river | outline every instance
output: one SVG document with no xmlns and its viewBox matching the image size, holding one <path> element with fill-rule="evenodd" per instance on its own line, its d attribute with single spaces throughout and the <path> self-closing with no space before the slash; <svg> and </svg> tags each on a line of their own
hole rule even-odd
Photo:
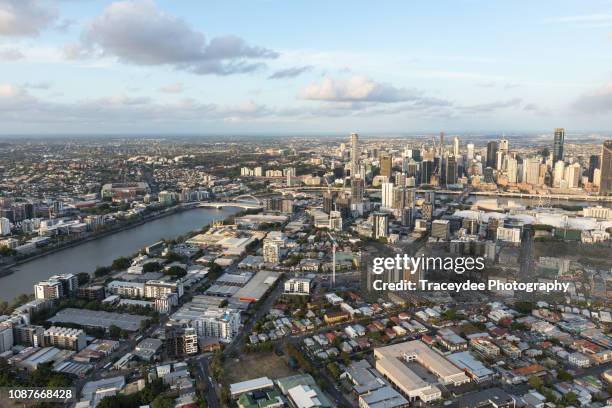
<svg viewBox="0 0 612 408">
<path fill-rule="evenodd" d="M 0 278 L 0 300 L 10 301 L 20 294 L 25 293 L 29 294 L 33 292 L 33 285 L 39 281 L 45 279 L 54 274 L 65 273 L 93 272 L 97 266 L 107 266 L 115 259 L 121 256 L 130 256 L 139 250 L 164 238 L 172 238 L 198 229 L 217 220 L 222 220 L 240 211 L 238 207 L 226 207 L 222 209 L 206 208 L 198 208 L 176 213 L 150 221 L 138 226 L 56 252 L 22 264 L 13 268 L 14 273 Z"/>
</svg>

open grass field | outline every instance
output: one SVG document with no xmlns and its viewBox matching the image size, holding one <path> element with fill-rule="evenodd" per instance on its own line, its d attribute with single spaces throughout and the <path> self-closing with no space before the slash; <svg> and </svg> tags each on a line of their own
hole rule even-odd
<svg viewBox="0 0 612 408">
<path fill-rule="evenodd" d="M 273 352 L 267 353 L 258 353 L 244 354 L 238 358 L 228 358 L 225 362 L 224 366 L 226 375 L 229 383 L 233 383 L 247 380 L 264 376 L 275 379 L 295 374 L 295 372 L 286 364 L 284 356 L 278 356 Z"/>
</svg>

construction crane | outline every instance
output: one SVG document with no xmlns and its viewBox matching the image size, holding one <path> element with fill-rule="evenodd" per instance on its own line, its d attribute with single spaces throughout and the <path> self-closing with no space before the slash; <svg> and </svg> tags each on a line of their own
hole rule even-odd
<svg viewBox="0 0 612 408">
<path fill-rule="evenodd" d="M 336 271 L 336 250 L 338 245 L 336 241 L 333 237 L 328 231 L 327 234 L 332 242 L 332 276 L 331 285 L 332 289 L 335 285 Z"/>
</svg>

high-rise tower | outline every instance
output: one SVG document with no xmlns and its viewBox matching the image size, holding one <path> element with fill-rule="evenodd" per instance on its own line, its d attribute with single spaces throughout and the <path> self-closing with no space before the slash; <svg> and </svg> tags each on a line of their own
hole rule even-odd
<svg viewBox="0 0 612 408">
<path fill-rule="evenodd" d="M 600 193 L 602 195 L 608 195 L 612 193 L 612 140 L 608 140 L 604 142 L 602 147 L 601 164 L 601 170 Z"/>
<path fill-rule="evenodd" d="M 488 141 L 487 146 L 486 167 L 494 168 L 496 167 L 497 157 L 498 145 L 497 141 Z"/>
<path fill-rule="evenodd" d="M 358 133 L 351 133 L 351 148 L 350 152 L 351 168 L 351 177 L 354 178 L 359 172 L 359 155 L 360 157 L 358 142 Z"/>
<path fill-rule="evenodd" d="M 564 140 L 565 132 L 563 128 L 556 128 L 554 134 L 553 157 L 553 164 L 560 160 L 563 160 L 564 154 Z"/>
</svg>

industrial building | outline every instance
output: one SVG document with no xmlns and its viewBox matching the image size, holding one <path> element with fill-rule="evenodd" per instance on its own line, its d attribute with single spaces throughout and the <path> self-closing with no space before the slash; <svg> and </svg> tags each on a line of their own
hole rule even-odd
<svg viewBox="0 0 612 408">
<path fill-rule="evenodd" d="M 376 369 L 411 401 L 419 399 L 424 402 L 429 402 L 441 398 L 442 393 L 439 388 L 425 381 L 408 366 L 409 362 L 416 362 L 435 375 L 442 384 L 460 385 L 470 381 L 463 371 L 430 348 L 420 340 L 416 340 L 374 349 L 374 354 L 376 361 Z"/>
</svg>

